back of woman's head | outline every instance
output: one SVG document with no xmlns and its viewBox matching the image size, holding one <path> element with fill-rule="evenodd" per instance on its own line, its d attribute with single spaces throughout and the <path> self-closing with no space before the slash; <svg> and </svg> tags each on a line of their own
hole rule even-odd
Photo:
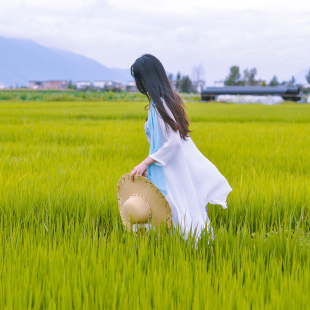
<svg viewBox="0 0 310 310">
<path fill-rule="evenodd" d="M 175 131 L 179 130 L 180 135 L 182 139 L 186 139 L 190 131 L 188 130 L 189 123 L 184 108 L 184 104 L 180 96 L 173 91 L 164 68 L 160 61 L 155 57 L 149 54 L 145 54 L 136 60 L 134 64 L 131 67 L 131 73 L 135 80 L 137 87 L 140 92 L 148 97 L 149 101 L 153 100 L 154 103 L 158 112 L 166 124 L 170 125 L 173 130 Z M 168 114 L 165 109 L 161 98 L 163 98 L 174 117 L 175 121 Z"/>
</svg>

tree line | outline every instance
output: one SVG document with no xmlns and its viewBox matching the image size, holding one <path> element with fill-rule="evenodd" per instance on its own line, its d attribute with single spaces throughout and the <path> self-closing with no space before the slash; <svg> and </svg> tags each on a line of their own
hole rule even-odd
<svg viewBox="0 0 310 310">
<path fill-rule="evenodd" d="M 176 91 L 184 93 L 189 93 L 193 92 L 193 83 L 192 81 L 188 75 L 183 75 L 183 77 L 179 71 L 174 79 L 173 73 L 172 75 L 171 72 L 168 76 L 169 80 Z"/>
<path fill-rule="evenodd" d="M 241 76 L 239 66 L 231 66 L 229 74 L 224 81 L 225 85 L 234 86 L 267 86 L 267 82 L 260 79 L 258 81 L 256 78 L 257 72 L 256 68 L 249 69 L 245 69 L 243 72 L 243 76 Z M 303 86 L 301 85 L 296 84 L 296 80 L 294 76 L 288 81 L 284 81 L 280 82 L 277 77 L 275 74 L 268 84 L 268 86 Z M 306 79 L 309 84 L 310 84 L 310 69 L 307 75 L 306 74 Z"/>
<path fill-rule="evenodd" d="M 257 79 L 257 68 L 245 69 L 241 75 L 239 66 L 232 66 L 229 71 L 229 75 L 225 78 L 224 84 L 228 86 L 287 86 L 295 86 L 302 87 L 302 85 L 296 84 L 296 80 L 294 76 L 289 80 L 280 82 L 275 74 L 268 84 L 265 80 Z M 179 92 L 186 93 L 197 92 L 197 82 L 203 82 L 204 69 L 201 64 L 198 66 L 193 67 L 192 73 L 193 81 L 191 79 L 188 75 L 182 75 L 179 71 L 176 76 L 170 73 L 168 77 L 174 89 Z M 308 73 L 305 77 L 308 83 L 310 84 L 310 69 Z"/>
<path fill-rule="evenodd" d="M 175 90 L 179 92 L 186 93 L 197 92 L 198 90 L 199 85 L 201 86 L 199 87 L 204 87 L 205 83 L 203 79 L 204 75 L 204 69 L 201 63 L 198 65 L 193 67 L 192 70 L 192 79 L 187 75 L 181 75 L 181 72 L 178 72 L 175 77 L 172 73 L 168 74 L 169 81 L 170 81 L 172 86 Z"/>
</svg>

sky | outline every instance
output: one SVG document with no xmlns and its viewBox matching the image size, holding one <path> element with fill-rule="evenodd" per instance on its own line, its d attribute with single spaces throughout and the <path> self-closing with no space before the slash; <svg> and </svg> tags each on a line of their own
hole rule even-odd
<svg viewBox="0 0 310 310">
<path fill-rule="evenodd" d="M 215 81 L 224 80 L 231 66 L 238 65 L 241 71 L 255 67 L 258 72 L 258 77 L 268 82 L 275 74 L 280 81 L 287 80 L 302 70 L 310 68 L 310 0 L 256 0 L 224 0 L 209 1 L 203 0 L 56 0 L 0 0 L 0 36 L 29 39 L 45 46 L 60 48 L 90 57 L 111 68 L 129 68 L 136 58 L 146 53 L 151 53 L 161 60 L 166 70 L 174 74 L 178 72 L 192 76 L 193 67 L 201 64 L 204 69 L 204 78 L 209 86 Z"/>
</svg>

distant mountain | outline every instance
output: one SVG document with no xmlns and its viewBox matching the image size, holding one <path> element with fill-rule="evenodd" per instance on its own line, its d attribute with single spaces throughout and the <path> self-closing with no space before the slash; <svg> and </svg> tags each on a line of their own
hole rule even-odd
<svg viewBox="0 0 310 310">
<path fill-rule="evenodd" d="M 66 80 L 79 81 L 84 80 L 93 82 L 95 80 L 116 80 L 126 84 L 129 79 L 125 73 L 125 69 L 110 69 L 96 61 L 87 57 L 63 50 L 47 48 L 30 40 L 24 40 L 0 37 L 0 85 L 5 84 L 9 85 L 16 84 L 20 86 L 28 86 L 30 80 Z"/>
<path fill-rule="evenodd" d="M 306 80 L 306 75 L 308 75 L 310 68 L 303 70 L 296 74 L 295 78 L 296 78 L 297 83 L 302 84 L 307 84 L 305 83 L 309 84 L 308 83 Z"/>
<path fill-rule="evenodd" d="M 129 67 L 128 69 L 114 68 L 110 68 L 111 70 L 117 74 L 118 74 L 123 77 L 126 82 L 133 81 L 134 81 L 134 80 L 130 72 L 130 71 Z"/>
</svg>

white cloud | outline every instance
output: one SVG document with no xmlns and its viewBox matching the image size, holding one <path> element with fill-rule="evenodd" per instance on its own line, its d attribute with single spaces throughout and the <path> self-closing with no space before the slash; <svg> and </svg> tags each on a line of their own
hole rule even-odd
<svg viewBox="0 0 310 310">
<path fill-rule="evenodd" d="M 22 0 L 0 0 L 0 35 L 32 39 L 41 44 L 70 50 L 93 58 L 110 67 L 129 67 L 136 58 L 146 52 L 153 53 L 162 61 L 168 71 L 175 73 L 179 71 L 190 74 L 193 65 L 202 63 L 205 68 L 205 76 L 209 82 L 225 78 L 231 65 L 240 65 L 241 69 L 256 67 L 260 76 L 268 80 L 276 73 L 280 79 L 286 79 L 297 72 L 310 66 L 308 52 L 310 48 L 309 36 L 310 32 L 310 2 L 306 0 L 262 0 L 258 1 L 224 0 L 211 1 L 187 0 L 109 0 Z"/>
</svg>

